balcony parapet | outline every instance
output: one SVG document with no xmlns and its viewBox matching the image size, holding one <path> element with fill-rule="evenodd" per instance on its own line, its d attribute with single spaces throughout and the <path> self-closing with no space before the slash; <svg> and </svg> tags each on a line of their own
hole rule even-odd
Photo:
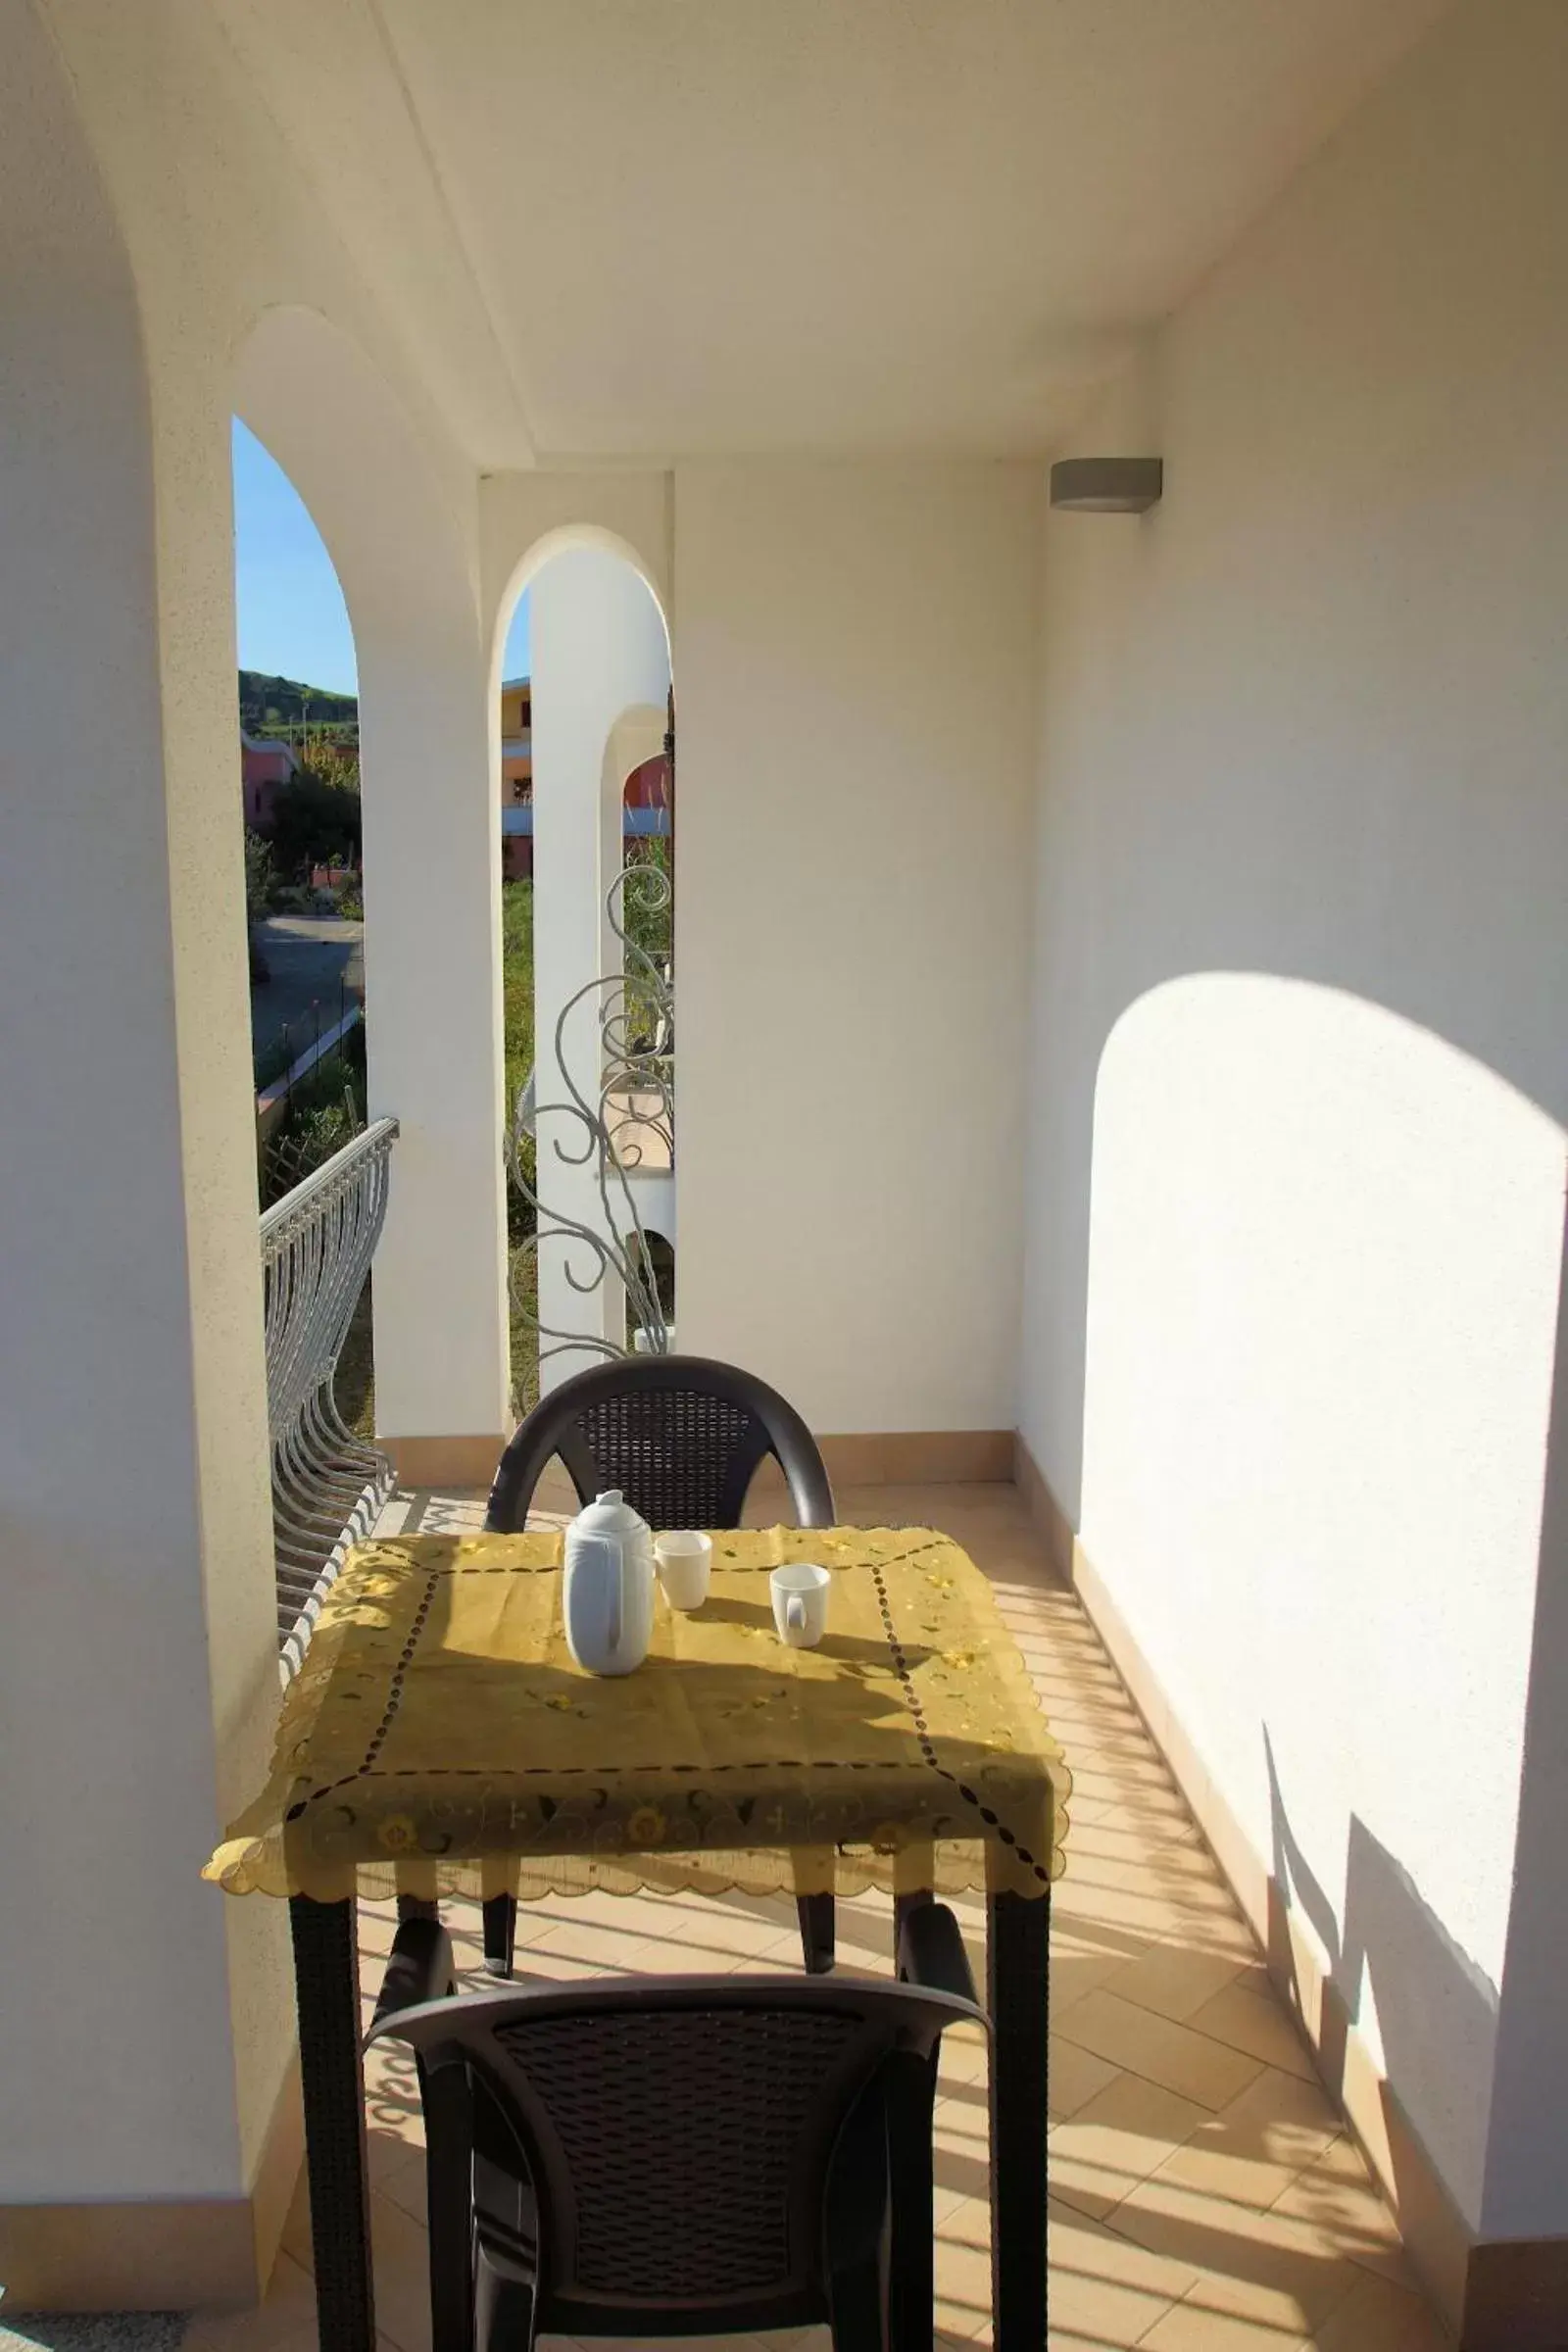
<svg viewBox="0 0 1568 2352">
<path fill-rule="evenodd" d="M 385 1117 L 371 1124 L 264 1213 L 260 1218 L 278 1624 L 285 1675 L 297 1669 L 320 1603 L 349 1545 L 368 1532 L 391 1489 L 394 1475 L 386 1454 L 357 1439 L 340 1418 L 333 1386 L 345 1339 L 383 1225 L 398 1120 Z"/>
</svg>

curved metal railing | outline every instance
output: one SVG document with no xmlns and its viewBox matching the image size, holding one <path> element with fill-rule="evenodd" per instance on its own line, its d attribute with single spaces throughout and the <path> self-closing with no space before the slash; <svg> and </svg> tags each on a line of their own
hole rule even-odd
<svg viewBox="0 0 1568 2352">
<path fill-rule="evenodd" d="M 529 1071 L 504 1141 L 509 1177 L 532 1214 L 533 1227 L 512 1256 L 510 1281 L 513 1306 L 538 1332 L 540 1364 L 559 1354 L 579 1352 L 612 1358 L 629 1352 L 620 1341 L 544 1324 L 536 1308 L 538 1256 L 547 1245 L 564 1245 L 563 1267 L 569 1290 L 585 1298 L 601 1292 L 612 1277 L 623 1288 L 632 1328 L 649 1353 L 669 1353 L 673 1336 L 663 1310 L 633 1177 L 672 1169 L 674 1158 L 673 957 L 651 955 L 631 933 L 631 914 L 660 917 L 672 907 L 673 886 L 667 867 L 637 860 L 617 872 L 604 898 L 608 921 L 619 945 L 621 970 L 587 982 L 566 1000 L 554 1026 L 554 1056 L 562 1099 L 541 1102 L 538 1066 Z M 562 1165 L 592 1168 L 600 1202 L 598 1222 L 568 1213 L 545 1200 L 550 1160 L 530 1177 L 526 1146 L 537 1146 L 541 1114 L 554 1120 L 553 1156 Z M 582 1006 L 582 1024 L 597 1023 L 597 1037 L 575 1056 L 567 1052 L 566 1032 Z M 599 1073 L 597 1098 L 574 1070 L 576 1062 Z"/>
<path fill-rule="evenodd" d="M 342 1421 L 333 1393 L 336 1368 L 384 1219 L 396 1119 L 382 1118 L 354 1139 L 263 1214 L 260 1219 L 279 1635 L 287 1672 L 297 1666 L 319 1605 L 348 1545 L 369 1532 L 394 1479 L 387 1456 L 357 1439 Z"/>
</svg>

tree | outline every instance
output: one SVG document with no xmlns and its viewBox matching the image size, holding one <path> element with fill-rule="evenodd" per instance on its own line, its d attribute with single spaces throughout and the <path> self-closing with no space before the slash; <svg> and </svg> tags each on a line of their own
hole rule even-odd
<svg viewBox="0 0 1568 2352">
<path fill-rule="evenodd" d="M 259 922 L 267 913 L 270 896 L 275 878 L 271 847 L 261 835 L 247 827 L 244 836 L 246 912 L 248 923 Z"/>
<path fill-rule="evenodd" d="M 362 839 L 359 760 L 357 753 L 321 736 L 309 742 L 301 770 L 274 792 L 270 839 L 279 867 L 289 878 L 304 878 L 315 863 L 357 862 Z"/>
<path fill-rule="evenodd" d="M 307 878 L 314 863 L 357 862 L 361 839 L 361 806 L 358 792 L 326 786 L 308 770 L 303 770 L 277 789 L 273 800 L 270 832 L 272 850 L 281 872 L 291 879 Z"/>
<path fill-rule="evenodd" d="M 357 802 L 360 794 L 360 770 L 358 751 L 323 732 L 308 735 L 301 757 L 304 769 L 327 789 L 352 794 Z"/>
</svg>

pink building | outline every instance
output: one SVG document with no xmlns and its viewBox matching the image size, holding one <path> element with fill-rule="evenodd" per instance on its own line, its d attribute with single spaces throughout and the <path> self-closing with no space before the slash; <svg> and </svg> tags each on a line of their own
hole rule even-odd
<svg viewBox="0 0 1568 2352">
<path fill-rule="evenodd" d="M 242 808 L 246 826 L 259 827 L 270 824 L 276 789 L 298 772 L 299 760 L 288 745 L 279 742 L 252 738 L 241 729 Z"/>
</svg>

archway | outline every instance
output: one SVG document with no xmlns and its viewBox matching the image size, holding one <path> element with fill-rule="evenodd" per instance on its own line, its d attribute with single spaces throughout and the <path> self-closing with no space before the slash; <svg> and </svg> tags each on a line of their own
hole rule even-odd
<svg viewBox="0 0 1568 2352">
<path fill-rule="evenodd" d="M 655 587 L 634 550 L 605 530 L 582 524 L 546 533 L 516 566 L 499 616 L 493 657 L 500 822 L 517 835 L 516 738 L 502 728 L 522 689 L 513 617 L 525 609 L 530 622 L 527 867 L 505 886 L 509 966 L 528 933 L 533 958 L 532 990 L 509 967 L 514 1258 L 512 1289 L 514 1396 L 520 1408 L 574 1368 L 632 1347 L 667 1347 L 673 1283 L 668 1249 L 658 1271 L 649 1233 L 673 1243 L 672 951 L 672 706 L 667 624 Z M 527 923 L 514 904 L 527 893 Z"/>
<path fill-rule="evenodd" d="M 240 801 L 245 843 L 252 1026 L 264 1209 L 365 1122 L 358 673 L 352 624 L 331 559 L 306 503 L 266 446 L 236 417 L 232 434 L 236 613 L 239 664 Z M 344 1112 L 345 1083 L 355 1109 Z"/>
<path fill-rule="evenodd" d="M 235 369 L 234 409 L 284 467 L 313 513 L 343 587 L 358 650 L 367 999 L 372 1009 L 368 1061 L 368 1114 L 399 1122 L 374 1289 L 374 1366 L 377 1433 L 406 1478 L 487 1478 L 507 1430 L 506 1322 L 499 1302 L 505 1268 L 503 1173 L 493 1141 L 502 1071 L 497 918 L 500 863 L 493 809 L 474 533 L 416 427 L 364 354 L 316 311 L 290 306 L 266 312 L 246 341 Z"/>
</svg>

